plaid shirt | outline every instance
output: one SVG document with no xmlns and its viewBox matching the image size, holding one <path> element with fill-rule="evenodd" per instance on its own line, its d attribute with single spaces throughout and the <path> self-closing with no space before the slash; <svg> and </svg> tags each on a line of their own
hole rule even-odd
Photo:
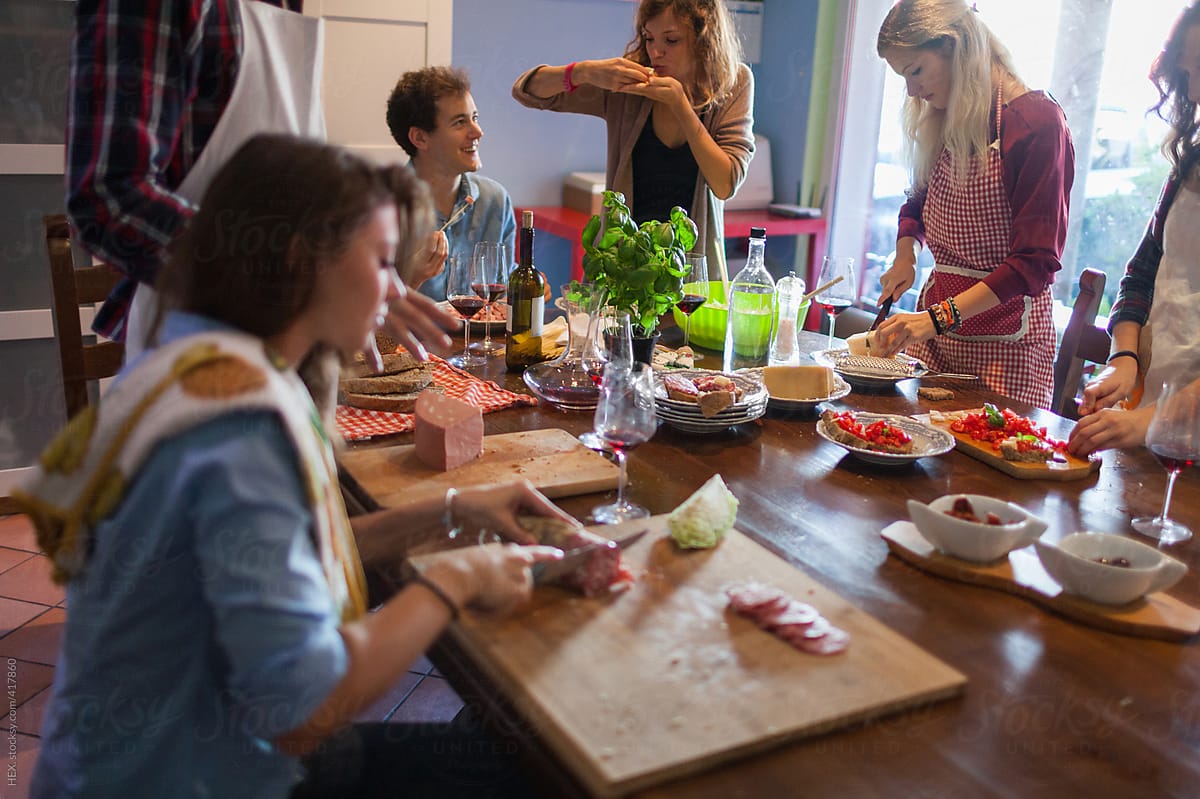
<svg viewBox="0 0 1200 799">
<path fill-rule="evenodd" d="M 1166 181 L 1141 243 L 1128 263 L 1120 284 L 1117 298 L 1109 317 L 1109 332 L 1120 321 L 1130 320 L 1144 326 L 1148 321 L 1153 300 L 1156 275 L 1163 253 L 1164 232 L 1168 213 L 1182 182 L 1173 170 Z"/>
<path fill-rule="evenodd" d="M 124 338 L 125 321 L 136 283 L 153 284 L 170 242 L 196 208 L 175 193 L 211 136 L 235 84 L 241 45 L 241 22 L 235 0 L 77 0 L 66 139 L 66 209 L 80 242 L 94 255 L 126 275 L 97 314 L 93 327 L 97 332 L 120 341 Z M 287 0 L 287 7 L 298 10 L 299 0 Z M 286 0 L 261 0 L 280 7 Z"/>
</svg>

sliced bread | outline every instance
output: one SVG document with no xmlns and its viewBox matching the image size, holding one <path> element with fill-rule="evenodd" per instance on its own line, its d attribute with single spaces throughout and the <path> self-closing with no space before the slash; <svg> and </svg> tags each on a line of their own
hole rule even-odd
<svg viewBox="0 0 1200 799">
<path fill-rule="evenodd" d="M 435 384 L 420 390 L 408 393 L 374 394 L 363 394 L 348 392 L 344 393 L 345 403 L 353 407 L 369 410 L 403 413 L 414 413 L 417 399 L 423 392 L 444 392 L 444 388 Z"/>
</svg>

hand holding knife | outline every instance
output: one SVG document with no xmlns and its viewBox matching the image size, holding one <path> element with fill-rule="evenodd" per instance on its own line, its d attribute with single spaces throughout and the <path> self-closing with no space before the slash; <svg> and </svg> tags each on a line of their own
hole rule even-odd
<svg viewBox="0 0 1200 799">
<path fill-rule="evenodd" d="M 882 303 L 879 312 L 868 329 L 868 332 L 873 331 L 885 320 L 891 308 L 894 299 L 889 295 Z"/>
<path fill-rule="evenodd" d="M 604 550 L 626 549 L 645 535 L 649 529 L 643 529 L 618 540 L 600 540 L 564 552 L 563 558 L 556 561 L 545 561 L 534 564 L 531 568 L 534 585 L 543 585 L 566 576 L 578 569 L 597 551 Z"/>
</svg>

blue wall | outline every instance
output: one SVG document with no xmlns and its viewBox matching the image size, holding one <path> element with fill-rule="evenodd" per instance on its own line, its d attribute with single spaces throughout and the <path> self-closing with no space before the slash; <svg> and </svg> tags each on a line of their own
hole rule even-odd
<svg viewBox="0 0 1200 799">
<path fill-rule="evenodd" d="M 456 0 L 454 9 L 453 62 L 469 71 L 485 135 L 481 145 L 483 173 L 505 184 L 517 205 L 560 205 L 562 178 L 572 171 L 605 171 L 606 142 L 603 122 L 596 118 L 523 109 L 511 97 L 511 84 L 522 71 L 539 63 L 563 64 L 575 61 L 619 55 L 632 35 L 636 4 L 614 0 Z M 764 11 L 763 62 L 753 66 L 756 82 L 756 130 L 771 140 L 776 201 L 795 202 L 796 183 L 802 178 L 811 66 L 818 0 L 767 0 Z M 555 286 L 567 278 L 570 251 L 565 241 L 542 235 L 535 246 L 535 259 Z M 792 265 L 792 240 L 779 238 L 768 249 L 773 271 L 784 271 Z"/>
</svg>

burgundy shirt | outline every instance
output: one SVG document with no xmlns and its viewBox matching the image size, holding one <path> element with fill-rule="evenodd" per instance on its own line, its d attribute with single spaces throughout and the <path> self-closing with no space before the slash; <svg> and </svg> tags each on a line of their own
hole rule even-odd
<svg viewBox="0 0 1200 799">
<path fill-rule="evenodd" d="M 1002 302 L 1020 295 L 1036 296 L 1054 281 L 1056 272 L 1061 269 L 1061 256 L 1067 233 L 1070 193 L 1074 175 L 1074 148 L 1062 108 L 1042 91 L 1030 91 L 1005 105 L 1001 115 L 1000 144 L 1003 183 L 1012 212 L 1012 238 L 1007 259 L 982 280 Z M 922 215 L 927 192 L 923 190 L 908 200 L 900 210 L 897 239 L 911 236 L 925 244 L 925 230 Z"/>
</svg>

